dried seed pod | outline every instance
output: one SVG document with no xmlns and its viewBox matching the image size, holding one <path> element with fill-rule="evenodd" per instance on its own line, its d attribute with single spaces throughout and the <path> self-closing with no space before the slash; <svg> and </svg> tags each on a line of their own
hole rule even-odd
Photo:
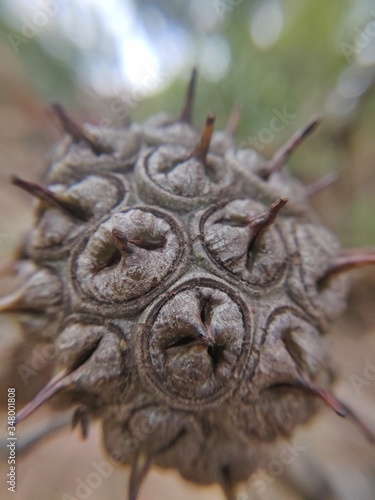
<svg viewBox="0 0 375 500">
<path fill-rule="evenodd" d="M 219 483 L 228 500 L 234 500 L 236 485 L 250 477 L 262 462 L 265 446 L 280 436 L 288 436 L 317 411 L 319 399 L 341 416 L 351 417 L 370 440 L 375 436 L 330 389 L 334 377 L 321 337 L 346 305 L 347 284 L 343 273 L 352 268 L 375 263 L 375 250 L 343 252 L 333 234 L 321 225 L 308 202 L 312 192 L 322 186 L 305 187 L 290 174 L 284 162 L 303 138 L 319 124 L 316 118 L 298 132 L 268 160 L 253 150 L 235 148 L 233 134 L 240 115 L 235 109 L 224 132 L 214 132 L 214 116 L 210 113 L 200 134 L 191 123 L 196 75 L 193 71 L 182 110 L 175 120 L 161 115 L 149 118 L 143 126 L 135 124 L 119 129 L 77 125 L 59 105 L 53 108 L 67 136 L 55 150 L 43 185 L 16 178 L 12 182 L 38 198 L 36 227 L 29 232 L 22 255 L 27 259 L 16 266 L 25 282 L 17 293 L 0 300 L 0 312 L 18 312 L 30 342 L 53 341 L 57 351 L 56 375 L 18 415 L 18 423 L 52 397 L 56 407 L 78 406 L 72 420 L 86 436 L 90 417 L 102 419 L 105 446 L 113 459 L 130 466 L 129 500 L 135 500 L 151 464 L 175 468 L 183 477 L 200 484 Z"/>
</svg>

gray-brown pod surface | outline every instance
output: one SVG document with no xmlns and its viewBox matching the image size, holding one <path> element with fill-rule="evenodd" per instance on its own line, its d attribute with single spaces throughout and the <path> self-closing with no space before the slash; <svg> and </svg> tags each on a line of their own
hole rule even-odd
<svg viewBox="0 0 375 500">
<path fill-rule="evenodd" d="M 214 115 L 209 113 L 202 132 L 191 123 L 195 77 L 193 73 L 181 115 L 176 120 L 161 114 L 125 128 L 101 130 L 90 125 L 77 126 L 60 106 L 53 107 L 67 134 L 58 145 L 42 184 L 14 177 L 12 182 L 37 198 L 35 227 L 28 233 L 15 270 L 24 278 L 22 287 L 0 301 L 0 311 L 18 314 L 29 343 L 52 342 L 57 352 L 56 373 L 47 386 L 17 415 L 17 424 L 52 396 L 56 406 L 76 408 L 74 423 L 80 422 L 86 432 L 90 418 L 102 420 L 104 443 L 111 458 L 131 466 L 128 500 L 134 500 L 151 465 L 176 468 L 185 479 L 201 484 L 220 483 L 228 500 L 234 500 L 237 484 L 248 479 L 262 462 L 263 447 L 281 436 L 290 436 L 296 426 L 308 420 L 317 411 L 319 398 L 341 415 L 355 415 L 329 391 L 334 377 L 321 338 L 345 307 L 348 284 L 344 271 L 375 262 L 374 251 L 342 251 L 336 237 L 321 224 L 309 204 L 310 191 L 291 175 L 285 163 L 292 150 L 318 125 L 314 118 L 268 161 L 255 151 L 236 148 L 232 131 L 214 132 Z M 143 439 L 133 443 L 139 429 L 143 429 Z M 370 431 L 361 423 L 362 430 L 370 437 Z"/>
</svg>

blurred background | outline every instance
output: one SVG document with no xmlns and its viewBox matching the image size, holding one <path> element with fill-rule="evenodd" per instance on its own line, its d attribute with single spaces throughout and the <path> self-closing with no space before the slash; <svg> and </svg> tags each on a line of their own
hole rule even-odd
<svg viewBox="0 0 375 500">
<path fill-rule="evenodd" d="M 192 67 L 197 67 L 199 76 L 194 115 L 195 125 L 201 125 L 209 111 L 216 112 L 218 128 L 224 127 L 234 105 L 241 105 L 242 117 L 236 134 L 242 147 L 254 147 L 268 157 L 316 112 L 323 117 L 323 123 L 292 157 L 290 167 L 303 182 L 310 183 L 331 172 L 339 173 L 339 180 L 325 192 L 317 194 L 313 203 L 325 224 L 339 234 L 345 248 L 375 246 L 375 0 L 369 0 L 206 0 L 105 0 L 3 0 L 0 4 L 0 255 L 2 264 L 11 259 L 25 232 L 32 223 L 32 202 L 26 195 L 8 184 L 9 174 L 15 173 L 30 179 L 39 179 L 46 165 L 46 154 L 61 135 L 48 109 L 51 103 L 60 102 L 78 120 L 86 120 L 106 126 L 121 126 L 131 120 L 141 120 L 161 110 L 178 115 Z M 285 479 L 271 477 L 262 495 L 249 482 L 240 500 L 280 498 L 304 498 L 371 499 L 375 497 L 375 452 L 351 425 L 325 412 L 297 435 L 309 450 L 285 471 Z M 353 285 L 348 312 L 336 325 L 328 341 L 336 366 L 342 377 L 336 391 L 375 427 L 375 381 L 363 385 L 360 394 L 353 384 L 353 376 L 364 376 L 365 358 L 375 363 L 375 272 L 370 269 L 353 273 Z M 99 429 L 95 428 L 88 442 L 81 444 L 76 433 L 61 432 L 19 460 L 17 500 L 54 500 L 68 493 L 74 498 L 77 477 L 85 479 L 92 469 L 92 461 L 101 455 Z M 18 326 L 9 318 L 0 318 L 1 340 L 1 394 L 6 394 L 6 386 L 18 384 L 19 404 L 30 399 L 50 376 L 52 363 L 44 363 L 26 385 L 17 368 L 30 362 L 31 351 L 27 346 L 19 347 Z M 177 479 L 175 475 L 154 472 L 145 486 L 140 499 L 220 499 L 220 492 L 217 488 L 198 489 Z M 127 476 L 117 469 L 109 480 L 91 492 L 91 499 L 125 498 Z M 314 491 L 303 471 L 305 461 L 310 471 L 315 470 L 326 490 Z M 31 430 L 52 418 L 47 410 L 41 410 L 28 424 Z M 277 131 L 271 127 L 275 116 L 284 118 Z M 13 285 L 4 281 L 3 290 Z"/>
</svg>

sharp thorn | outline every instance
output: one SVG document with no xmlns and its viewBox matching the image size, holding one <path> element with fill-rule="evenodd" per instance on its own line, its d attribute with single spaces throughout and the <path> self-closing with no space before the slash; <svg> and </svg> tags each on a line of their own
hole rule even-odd
<svg viewBox="0 0 375 500">
<path fill-rule="evenodd" d="M 241 105 L 237 104 L 236 104 L 231 111 L 225 130 L 226 133 L 230 136 L 234 136 L 239 124 L 243 107 Z"/>
<path fill-rule="evenodd" d="M 322 276 L 318 279 L 317 283 L 318 287 L 322 287 L 333 277 L 338 274 L 349 271 L 353 269 L 359 268 L 375 264 L 375 249 L 369 249 L 368 251 L 364 250 L 355 250 L 343 252 L 342 254 L 334 258 Z"/>
<path fill-rule="evenodd" d="M 35 397 L 35 398 L 16 414 L 16 425 L 22 421 L 26 418 L 58 392 L 69 385 L 71 381 L 68 370 L 64 369 L 57 374 Z"/>
<path fill-rule="evenodd" d="M 185 100 L 184 104 L 179 121 L 189 123 L 187 124 L 192 124 L 192 116 L 194 100 L 196 84 L 197 76 L 197 71 L 195 67 L 192 72 L 188 86 Z"/>
<path fill-rule="evenodd" d="M 21 289 L 14 292 L 0 299 L 0 313 L 6 313 L 19 310 L 21 309 L 24 293 L 23 289 L 21 287 Z"/>
<path fill-rule="evenodd" d="M 59 104 L 52 104 L 51 107 L 54 113 L 58 118 L 65 132 L 69 134 L 72 138 L 74 142 L 82 141 L 89 145 L 90 147 L 96 155 L 100 155 L 103 151 L 86 133 L 81 126 L 75 123 L 69 116 L 66 112 L 64 108 Z"/>
<path fill-rule="evenodd" d="M 213 133 L 215 120 L 215 115 L 211 112 L 207 117 L 204 129 L 200 140 L 189 157 L 194 157 L 198 159 L 203 163 L 205 163 L 210 144 L 211 138 Z"/>
<path fill-rule="evenodd" d="M 225 496 L 226 500 L 236 500 L 235 488 L 230 477 L 230 472 L 229 468 L 226 466 L 222 468 L 222 477 L 221 486 Z"/>
<path fill-rule="evenodd" d="M 256 243 L 262 235 L 266 229 L 274 223 L 277 215 L 281 208 L 285 206 L 288 201 L 288 198 L 284 197 L 277 200 L 272 204 L 268 210 L 259 216 L 247 222 L 252 231 L 251 239 L 249 247 L 249 252 Z"/>
<path fill-rule="evenodd" d="M 338 415 L 344 418 L 347 417 L 351 419 L 359 428 L 367 439 L 372 443 L 375 443 L 375 435 L 359 417 L 355 414 L 353 410 L 331 393 L 328 391 L 306 380 L 301 379 L 297 381 L 297 386 L 298 386 L 320 399 L 330 408 Z"/>
<path fill-rule="evenodd" d="M 129 481 L 128 500 L 137 500 L 138 494 L 144 480 L 151 466 L 153 461 L 152 457 L 148 457 L 143 453 L 139 452 L 136 456 L 134 461 L 131 466 L 131 471 Z"/>
<path fill-rule="evenodd" d="M 310 392 L 315 396 L 322 400 L 326 406 L 330 408 L 339 416 L 343 418 L 347 417 L 347 411 L 344 405 L 334 395 L 327 391 L 319 387 L 307 382 L 303 382 L 302 385 Z"/>
<path fill-rule="evenodd" d="M 58 208 L 68 215 L 81 221 L 87 221 L 87 217 L 83 210 L 78 203 L 69 200 L 61 194 L 57 193 L 42 185 L 35 182 L 22 179 L 14 175 L 11 178 L 11 183 L 43 201 Z"/>
<path fill-rule="evenodd" d="M 292 136 L 286 143 L 277 150 L 269 162 L 267 166 L 267 170 L 264 176 L 266 180 L 274 173 L 280 169 L 282 165 L 286 162 L 289 157 L 295 150 L 300 143 L 314 131 L 321 121 L 320 117 L 316 116 L 311 118 L 307 124 L 295 133 Z"/>
<path fill-rule="evenodd" d="M 20 260 L 14 260 L 3 263 L 0 267 L 0 276 L 11 275 L 20 275 L 29 276 L 34 273 L 37 268 L 34 263 L 26 259 Z"/>
<path fill-rule="evenodd" d="M 314 182 L 306 186 L 305 187 L 305 193 L 307 197 L 311 197 L 320 192 L 330 187 L 338 181 L 339 177 L 338 173 L 333 172 L 326 175 Z"/>
<path fill-rule="evenodd" d="M 80 427 L 81 435 L 84 440 L 88 437 L 89 425 L 89 418 L 90 420 L 89 414 L 86 408 L 82 406 L 81 406 L 77 408 L 74 412 L 71 424 L 73 429 L 78 426 Z"/>
</svg>

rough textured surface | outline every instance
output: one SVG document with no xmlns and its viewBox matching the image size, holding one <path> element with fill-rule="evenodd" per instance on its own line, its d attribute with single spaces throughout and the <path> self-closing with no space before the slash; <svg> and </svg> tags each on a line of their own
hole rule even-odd
<svg viewBox="0 0 375 500">
<path fill-rule="evenodd" d="M 1 306 L 20 310 L 27 340 L 53 342 L 58 350 L 58 366 L 63 376 L 55 403 L 61 407 L 80 405 L 76 419 L 83 424 L 91 417 L 102 419 L 106 449 L 117 461 L 133 465 L 130 491 L 134 496 L 150 463 L 177 469 L 186 479 L 203 484 L 219 482 L 230 499 L 233 484 L 246 480 L 262 462 L 262 444 L 290 434 L 298 424 L 307 421 L 316 410 L 314 387 L 329 388 L 333 378 L 321 341 L 322 334 L 345 307 L 346 281 L 341 275 L 323 279 L 341 250 L 335 236 L 320 224 L 309 205 L 305 187 L 291 176 L 285 166 L 269 175 L 270 163 L 253 150 L 237 150 L 230 134 L 215 131 L 212 136 L 213 118 L 210 114 L 202 135 L 189 122 L 159 115 L 142 125 L 133 124 L 123 130 L 102 130 L 85 125 L 83 140 L 68 134 L 55 151 L 44 180 L 48 190 L 38 196 L 36 224 L 27 237 L 17 272 L 24 276 L 25 285 Z M 84 139 L 88 136 L 98 151 Z"/>
</svg>

